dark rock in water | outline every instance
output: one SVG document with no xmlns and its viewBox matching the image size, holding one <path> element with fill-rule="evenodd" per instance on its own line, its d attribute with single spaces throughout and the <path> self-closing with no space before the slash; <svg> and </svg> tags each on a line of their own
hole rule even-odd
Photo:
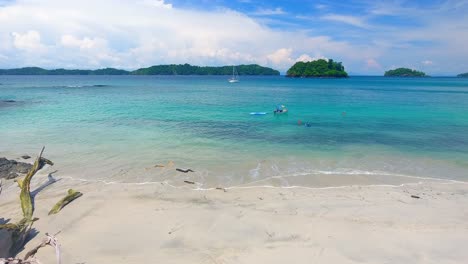
<svg viewBox="0 0 468 264">
<path fill-rule="evenodd" d="M 0 100 L 0 108 L 3 107 L 9 107 L 17 105 L 18 102 L 14 100 L 8 99 L 6 100 Z"/>
<path fill-rule="evenodd" d="M 0 158 L 0 179 L 2 178 L 11 179 L 15 178 L 19 176 L 19 174 L 26 174 L 32 167 L 32 165 L 28 163 L 18 162 L 13 160 L 9 160 L 5 158 Z"/>
<path fill-rule="evenodd" d="M 21 158 L 26 159 L 28 159 L 32 157 L 28 155 L 24 155 L 22 156 L 21 157 Z"/>
</svg>

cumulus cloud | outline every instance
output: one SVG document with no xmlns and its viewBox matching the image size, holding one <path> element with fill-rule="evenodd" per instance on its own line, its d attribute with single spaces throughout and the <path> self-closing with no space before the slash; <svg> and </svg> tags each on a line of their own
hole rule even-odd
<svg viewBox="0 0 468 264">
<path fill-rule="evenodd" d="M 366 4 L 366 11 L 355 12 L 360 15 L 340 14 L 333 4 L 315 7 L 326 12 L 323 16 L 307 16 L 301 19 L 295 14 L 281 21 L 275 16 L 266 16 L 285 13 L 281 7 L 261 10 L 265 16 L 241 13 L 225 8 L 205 10 L 197 9 L 184 9 L 163 0 L 88 0 L 74 1 L 52 0 L 19 0 L 5 2 L 0 8 L 0 32 L 0 68 L 34 65 L 51 68 L 58 67 L 93 68 L 110 66 L 130 69 L 168 63 L 188 63 L 200 65 L 228 65 L 244 63 L 256 63 L 285 71 L 297 60 L 309 60 L 325 57 L 340 61 L 352 72 L 374 72 L 378 74 L 390 65 L 430 65 L 428 58 L 440 65 L 447 65 L 443 70 L 455 72 L 467 64 L 468 52 L 465 45 L 468 40 L 466 6 L 451 8 L 450 0 L 441 6 L 419 8 L 392 3 Z M 405 27 L 389 24 L 381 25 L 383 20 L 374 19 L 389 13 L 394 17 L 409 18 L 419 26 Z M 268 26 L 268 19 L 288 23 L 296 21 L 296 26 L 287 24 Z M 438 67 L 427 67 L 434 71 Z"/>
<path fill-rule="evenodd" d="M 150 6 L 164 8 L 170 9 L 172 8 L 172 4 L 165 3 L 165 1 L 163 0 L 145 0 L 142 2 Z"/>
<path fill-rule="evenodd" d="M 12 32 L 13 42 L 13 46 L 18 49 L 30 52 L 42 52 L 46 49 L 45 47 L 41 42 L 41 37 L 40 33 L 34 30 L 28 30 L 28 31 L 24 33 Z"/>
<path fill-rule="evenodd" d="M 42 57 L 36 57 L 35 64 L 31 57 L 26 61 L 21 59 L 27 57 L 18 52 L 14 60 L 2 61 L 0 67 L 7 65 L 19 66 L 32 63 L 39 66 L 60 67 L 112 67 L 135 68 L 164 63 L 189 63 L 201 65 L 213 65 L 247 63 L 256 63 L 274 67 L 281 70 L 287 69 L 296 57 L 312 48 L 322 53 L 347 54 L 351 48 L 346 42 L 333 40 L 328 37 L 320 36 L 312 37 L 303 32 L 293 32 L 270 28 L 245 14 L 226 9 L 211 11 L 191 10 L 176 8 L 162 0 L 116 1 L 106 0 L 94 1 L 90 0 L 74 1 L 48 0 L 23 0 L 0 7 L 0 23 L 9 27 L 0 27 L 0 41 L 5 33 L 14 36 L 10 45 L 0 45 L 0 53 L 11 53 L 12 46 L 21 51 L 43 51 Z M 283 12 L 282 9 L 272 9 L 277 14 Z M 55 58 L 45 64 L 44 58 Z M 29 27 L 34 26 L 34 31 Z"/>
<path fill-rule="evenodd" d="M 78 48 L 83 50 L 90 49 L 102 48 L 106 46 L 106 42 L 104 39 L 83 37 L 85 38 L 80 39 L 72 35 L 66 34 L 68 35 L 62 35 L 61 40 L 61 44 L 66 47 L 73 47 Z"/>
<path fill-rule="evenodd" d="M 267 55 L 267 59 L 272 62 L 273 65 L 277 65 L 290 64 L 292 61 L 291 57 L 292 51 L 292 49 L 288 48 L 281 48 L 272 53 Z"/>
<path fill-rule="evenodd" d="M 320 55 L 319 55 L 312 57 L 307 54 L 303 54 L 299 56 L 295 61 L 297 62 L 301 61 L 304 62 L 313 61 L 321 59 L 327 60 L 329 59 L 324 56 Z"/>
</svg>

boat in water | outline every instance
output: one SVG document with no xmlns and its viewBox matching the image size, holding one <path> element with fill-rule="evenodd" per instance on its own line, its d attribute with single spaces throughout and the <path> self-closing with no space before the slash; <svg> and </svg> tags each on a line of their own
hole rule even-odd
<svg viewBox="0 0 468 264">
<path fill-rule="evenodd" d="M 284 114 L 288 112 L 288 109 L 283 105 L 277 105 L 275 110 L 273 111 L 275 115 L 278 114 Z"/>
<path fill-rule="evenodd" d="M 235 66 L 233 66 L 233 68 L 232 77 L 227 81 L 230 83 L 235 83 L 239 82 L 239 77 L 237 72 L 235 68 Z"/>
</svg>

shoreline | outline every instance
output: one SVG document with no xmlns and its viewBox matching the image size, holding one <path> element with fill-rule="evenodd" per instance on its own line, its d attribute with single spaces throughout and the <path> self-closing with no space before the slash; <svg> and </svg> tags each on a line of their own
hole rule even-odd
<svg viewBox="0 0 468 264">
<path fill-rule="evenodd" d="M 278 164 L 270 160 L 253 161 L 233 168 L 231 164 L 224 168 L 225 164 L 205 168 L 199 164 L 195 165 L 175 160 L 176 162 L 164 160 L 159 162 L 136 159 L 134 163 L 120 163 L 118 159 L 108 161 L 104 164 L 99 166 L 88 163 L 92 160 L 74 162 L 74 159 L 60 158 L 54 154 L 51 159 L 57 162 L 54 167 L 46 168 L 46 172 L 56 174 L 61 177 L 80 182 L 111 184 L 146 185 L 163 184 L 177 188 L 187 186 L 184 181 L 193 182 L 192 189 L 205 190 L 220 188 L 230 189 L 259 187 L 274 188 L 303 188 L 307 189 L 338 188 L 350 186 L 400 186 L 413 183 L 428 182 L 468 183 L 462 175 L 464 167 L 450 167 L 444 163 L 437 164 L 438 172 L 426 176 L 423 170 L 420 175 L 410 173 L 418 171 L 394 171 L 376 170 L 377 166 L 365 168 L 359 165 L 355 168 L 349 167 L 334 167 L 313 169 L 315 163 L 310 164 L 309 168 L 299 168 L 295 170 L 286 164 Z M 0 156 L 6 156 L 18 162 L 32 163 L 32 159 L 26 160 L 21 158 L 21 154 L 2 151 Z M 418 168 L 428 161 L 413 160 Z M 188 173 L 179 168 L 189 168 L 195 170 Z M 275 170 L 271 170 L 268 166 L 275 166 Z M 227 174 L 216 174 L 222 172 Z"/>
<path fill-rule="evenodd" d="M 169 263 L 281 263 L 288 260 L 297 263 L 309 263 L 315 261 L 330 263 L 382 263 L 393 261 L 404 263 L 461 263 L 468 258 L 468 254 L 455 245 L 468 243 L 468 209 L 465 205 L 468 201 L 468 184 L 455 182 L 426 182 L 407 184 L 400 186 L 353 186 L 324 188 L 244 187 L 204 190 L 191 189 L 192 185 L 187 184 L 181 187 L 164 184 L 110 184 L 85 182 L 54 176 L 56 181 L 40 191 L 35 198 L 35 216 L 41 218 L 33 225 L 40 232 L 28 244 L 21 255 L 39 242 L 45 232 L 56 233 L 62 248 L 62 263 L 129 263 L 151 261 Z M 14 182 L 8 182 L 4 187 L 0 204 L 0 215 L 15 221 L 21 214 L 18 199 L 19 191 Z M 47 212 L 54 203 L 63 196 L 68 187 L 83 192 L 83 196 L 70 204 L 56 215 L 48 216 Z M 33 179 L 31 191 L 48 182 L 48 168 L 37 174 Z M 51 250 L 41 250 L 37 256 L 44 263 L 54 262 L 54 255 Z M 416 200 L 411 195 L 421 197 Z"/>
</svg>

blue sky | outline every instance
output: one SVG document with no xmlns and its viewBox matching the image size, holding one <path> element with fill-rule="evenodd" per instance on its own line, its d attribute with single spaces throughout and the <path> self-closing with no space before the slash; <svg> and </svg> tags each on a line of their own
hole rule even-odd
<svg viewBox="0 0 468 264">
<path fill-rule="evenodd" d="M 421 70 L 433 75 L 451 75 L 468 71 L 468 1 L 366 1 L 310 1 L 198 0 L 194 1 L 176 0 L 89 0 L 75 1 L 53 0 L 0 0 L 0 69 L 33 65 L 48 68 L 88 68 L 113 67 L 132 69 L 158 64 L 175 63 L 189 63 L 199 65 L 226 65 L 246 63 L 256 63 L 278 69 L 283 72 L 296 61 L 329 58 L 342 62 L 350 74 L 379 75 L 389 69 L 402 66 Z"/>
</svg>

